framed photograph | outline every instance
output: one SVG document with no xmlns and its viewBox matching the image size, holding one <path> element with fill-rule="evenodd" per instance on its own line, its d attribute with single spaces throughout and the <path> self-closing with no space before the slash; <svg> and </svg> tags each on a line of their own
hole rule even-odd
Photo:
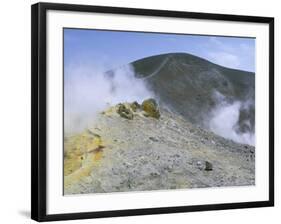
<svg viewBox="0 0 281 224">
<path fill-rule="evenodd" d="M 32 4 L 32 213 L 32 220 L 46 221 L 153 214 L 273 206 L 274 198 L 274 19 L 267 17 L 246 16 L 143 9 L 44 3 Z"/>
</svg>

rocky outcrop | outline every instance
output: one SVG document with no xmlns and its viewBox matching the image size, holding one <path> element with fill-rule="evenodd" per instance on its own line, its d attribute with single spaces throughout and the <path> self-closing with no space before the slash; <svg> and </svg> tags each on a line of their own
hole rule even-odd
<svg viewBox="0 0 281 224">
<path fill-rule="evenodd" d="M 121 117 L 132 120 L 134 115 L 133 114 L 132 109 L 127 106 L 123 104 L 119 104 L 118 107 L 117 112 Z"/>
<path fill-rule="evenodd" d="M 160 118 L 160 112 L 158 106 L 158 105 L 155 99 L 150 98 L 148 99 L 143 101 L 141 105 L 136 101 L 135 101 L 131 103 L 120 103 L 115 106 L 108 109 L 108 110 L 103 112 L 103 114 L 107 114 L 112 112 L 114 111 L 118 114 L 123 118 L 131 120 L 133 119 L 135 115 L 141 115 L 158 119 Z"/>
</svg>

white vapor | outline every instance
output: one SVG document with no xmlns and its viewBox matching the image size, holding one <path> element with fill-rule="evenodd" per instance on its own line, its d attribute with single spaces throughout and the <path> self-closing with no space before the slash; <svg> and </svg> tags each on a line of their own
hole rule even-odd
<svg viewBox="0 0 281 224">
<path fill-rule="evenodd" d="M 133 69 L 128 66 L 124 66 L 118 69 L 114 70 L 114 74 L 104 73 L 105 69 L 99 69 L 93 66 L 89 67 L 83 66 L 78 66 L 74 69 L 66 69 L 64 88 L 64 126 L 66 134 L 80 131 L 89 126 L 94 122 L 96 116 L 95 115 L 108 107 L 121 102 L 129 102 L 136 101 L 140 102 L 145 99 L 153 96 L 153 94 L 147 89 L 143 80 L 136 78 Z"/>
<path fill-rule="evenodd" d="M 232 140 L 239 143 L 247 144 L 251 145 L 255 145 L 255 133 L 248 131 L 243 133 L 236 129 L 239 124 L 239 118 L 241 109 L 246 109 L 251 105 L 249 101 L 243 102 L 240 101 L 228 102 L 224 96 L 218 92 L 214 92 L 214 98 L 217 102 L 216 106 L 210 113 L 209 119 L 206 122 L 209 129 L 215 133 L 221 136 Z M 250 124 L 249 120 L 244 122 Z"/>
</svg>

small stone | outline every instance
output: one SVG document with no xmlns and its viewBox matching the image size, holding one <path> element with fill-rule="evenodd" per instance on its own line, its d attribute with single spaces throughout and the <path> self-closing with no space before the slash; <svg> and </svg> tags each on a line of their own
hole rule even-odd
<svg viewBox="0 0 281 224">
<path fill-rule="evenodd" d="M 174 154 L 173 157 L 179 158 L 181 156 L 178 154 Z"/>
<path fill-rule="evenodd" d="M 171 172 L 173 168 L 171 165 L 169 165 L 166 167 L 164 168 L 169 172 Z"/>
<path fill-rule="evenodd" d="M 203 170 L 203 163 L 201 161 L 197 161 L 196 164 L 196 165 L 199 170 Z"/>
<path fill-rule="evenodd" d="M 150 140 L 154 142 L 158 142 L 158 140 L 157 139 L 153 137 L 149 137 Z"/>
<path fill-rule="evenodd" d="M 213 170 L 213 166 L 212 163 L 211 163 L 207 161 L 205 161 L 205 170 L 208 171 L 212 171 Z"/>
<path fill-rule="evenodd" d="M 154 177 L 159 176 L 160 176 L 160 173 L 158 172 L 151 172 L 150 175 Z"/>
</svg>

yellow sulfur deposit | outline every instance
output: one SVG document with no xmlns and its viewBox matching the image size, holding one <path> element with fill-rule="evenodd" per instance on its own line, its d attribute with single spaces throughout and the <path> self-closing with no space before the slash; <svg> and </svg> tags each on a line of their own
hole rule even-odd
<svg viewBox="0 0 281 224">
<path fill-rule="evenodd" d="M 64 182 L 65 186 L 72 184 L 79 181 L 83 177 L 89 176 L 93 168 L 98 165 L 99 162 L 103 156 L 104 147 L 103 142 L 100 136 L 88 130 L 80 134 L 74 135 L 66 138 L 64 145 L 64 174 L 65 180 Z"/>
</svg>

